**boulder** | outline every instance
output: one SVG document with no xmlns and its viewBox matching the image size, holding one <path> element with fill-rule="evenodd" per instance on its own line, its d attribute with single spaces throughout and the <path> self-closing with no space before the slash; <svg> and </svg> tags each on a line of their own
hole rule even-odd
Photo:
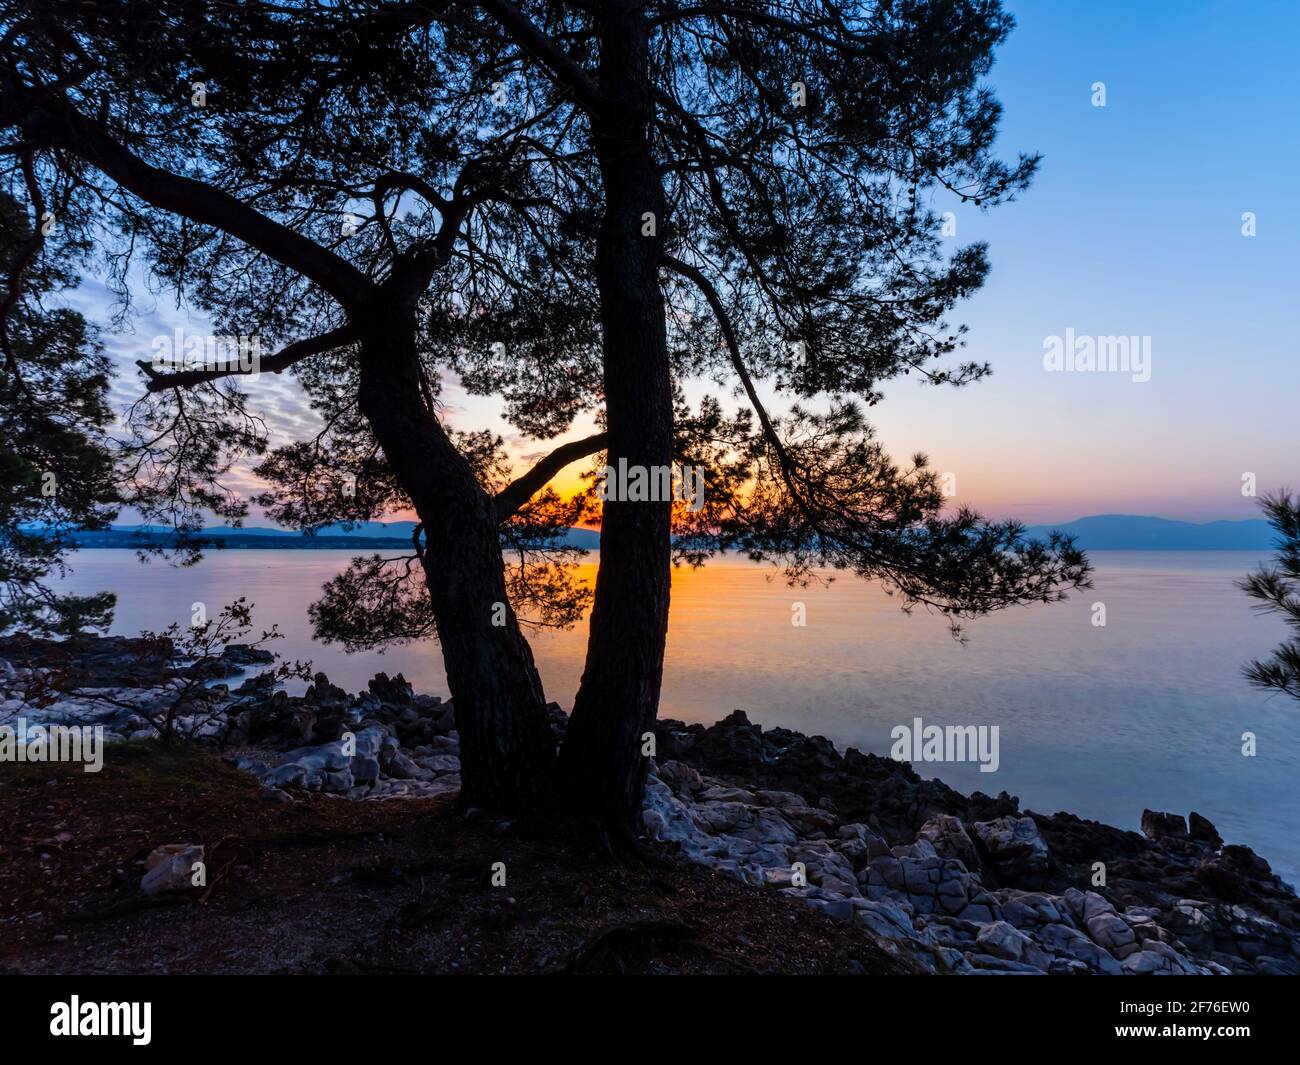
<svg viewBox="0 0 1300 1065">
<path fill-rule="evenodd" d="M 1047 894 L 1005 889 L 994 893 L 1000 904 L 1005 919 L 1022 930 L 1032 929 L 1069 920 L 1068 911 L 1061 899 Z"/>
<path fill-rule="evenodd" d="M 888 856 L 890 852 L 887 845 L 863 824 L 840 825 L 837 831 L 837 840 L 832 844 L 849 862 L 855 873 L 862 873 L 872 857 Z"/>
<path fill-rule="evenodd" d="M 295 749 L 287 752 L 279 758 L 278 764 L 282 766 L 292 763 L 301 764 L 311 775 L 327 771 L 337 771 L 349 768 L 350 758 L 342 752 L 342 742 L 337 741 L 329 744 Z"/>
<path fill-rule="evenodd" d="M 311 706 L 329 708 L 345 708 L 350 704 L 351 700 L 347 692 L 329 682 L 327 677 L 323 672 L 319 672 L 314 675 L 313 682 L 306 690 L 303 696 L 303 702 Z"/>
<path fill-rule="evenodd" d="M 1085 920 L 1085 926 L 1089 935 L 1095 942 L 1121 961 L 1139 949 L 1135 932 L 1123 918 L 1112 911 L 1097 913 Z"/>
<path fill-rule="evenodd" d="M 202 862 L 204 857 L 204 846 L 192 844 L 171 844 L 158 847 L 150 853 L 145 862 L 146 871 L 141 881 L 141 888 L 146 895 L 155 895 L 161 893 L 187 890 L 192 887 L 192 879 L 196 863 Z"/>
<path fill-rule="evenodd" d="M 1196 879 L 1220 898 L 1234 902 L 1246 901 L 1268 893 L 1278 882 L 1267 862 L 1245 846 L 1227 845 L 1201 860 L 1195 870 Z"/>
<path fill-rule="evenodd" d="M 701 803 L 691 809 L 691 817 L 700 829 L 712 835 L 730 835 L 757 842 L 792 844 L 797 841 L 798 835 L 777 809 L 769 807 L 757 807 L 735 802 L 720 803 Z"/>
<path fill-rule="evenodd" d="M 977 969 L 990 972 L 997 973 L 1032 975 L 1043 975 L 1045 970 L 1026 963 L 1003 958 L 993 955 L 972 952 L 966 955 L 967 960 Z"/>
<path fill-rule="evenodd" d="M 376 676 L 367 682 L 370 693 L 383 702 L 401 706 L 410 706 L 414 704 L 415 698 L 412 686 L 401 673 L 390 679 L 385 672 L 378 672 Z"/>
<path fill-rule="evenodd" d="M 370 784 L 378 781 L 381 772 L 378 758 L 372 755 L 357 754 L 351 761 L 349 769 L 355 784 Z"/>
<path fill-rule="evenodd" d="M 983 887 L 978 877 L 970 873 L 960 861 L 931 855 L 926 857 L 882 857 L 871 860 L 867 872 L 867 897 L 879 900 L 906 900 L 917 914 L 945 914 L 951 916 L 967 914 L 971 906 L 978 908 L 965 919 L 993 920 L 1002 917 L 997 902 Z M 895 848 L 896 854 L 904 848 Z"/>
<path fill-rule="evenodd" d="M 1043 886 L 1034 881 L 1049 872 L 1052 864 L 1049 850 L 1033 819 L 1027 816 L 1017 817 L 1008 815 L 994 820 L 974 823 L 972 829 L 986 852 L 989 864 L 1003 882 L 1015 883 L 1019 886 Z"/>
<path fill-rule="evenodd" d="M 962 862 L 969 871 L 978 872 L 982 865 L 974 844 L 960 819 L 952 815 L 941 814 L 925 822 L 917 833 L 917 839 L 929 841 L 938 856 L 956 859 Z"/>
<path fill-rule="evenodd" d="M 458 757 L 447 755 L 426 755 L 414 759 L 418 764 L 436 775 L 441 775 L 460 772 L 460 761 Z"/>
<path fill-rule="evenodd" d="M 1117 959 L 1082 932 L 1064 924 L 1049 924 L 1035 931 L 1034 935 L 1038 943 L 1058 957 L 1076 961 L 1082 964 L 1091 972 L 1117 976 L 1124 971 Z"/>
<path fill-rule="evenodd" d="M 227 661 L 241 666 L 256 664 L 269 664 L 275 662 L 275 654 L 268 649 L 256 647 L 246 644 L 235 643 L 226 645 L 223 649 L 221 657 Z"/>
<path fill-rule="evenodd" d="M 982 926 L 976 938 L 976 947 L 979 952 L 1011 961 L 1022 962 L 1040 971 L 1046 971 L 1050 961 L 1042 949 L 1027 936 L 1006 921 L 998 920 Z"/>
<path fill-rule="evenodd" d="M 276 788 L 295 787 L 305 786 L 308 775 L 307 768 L 299 763 L 289 763 L 275 768 L 264 779 L 264 783 Z"/>
<path fill-rule="evenodd" d="M 1163 813 L 1144 809 L 1141 816 L 1141 830 L 1151 841 L 1171 838 L 1180 839 L 1187 838 L 1188 832 L 1186 821 L 1181 814 Z"/>
<path fill-rule="evenodd" d="M 858 898 L 853 901 L 857 920 L 877 936 L 888 939 L 912 940 L 917 938 L 917 932 L 908 913 L 901 907 L 885 902 Z"/>
<path fill-rule="evenodd" d="M 711 784 L 698 794 L 698 800 L 704 802 L 738 802 L 753 805 L 757 804 L 757 800 L 753 792 L 743 789 L 715 784 Z"/>
<path fill-rule="evenodd" d="M 1188 822 L 1189 834 L 1192 839 L 1209 844 L 1212 848 L 1217 849 L 1223 847 L 1223 841 L 1212 822 L 1193 810 L 1189 815 Z"/>
<path fill-rule="evenodd" d="M 350 770 L 346 768 L 335 771 L 328 771 L 322 774 L 321 783 L 321 790 L 328 793 L 339 794 L 347 793 L 354 787 L 354 779 Z"/>
<path fill-rule="evenodd" d="M 428 781 L 433 779 L 435 775 L 432 771 L 420 765 L 412 758 L 403 751 L 399 750 L 392 754 L 386 767 L 386 772 L 388 776 L 401 780 L 413 780 Z"/>
<path fill-rule="evenodd" d="M 1150 944 L 1144 949 L 1129 955 L 1121 963 L 1124 971 L 1136 975 L 1194 975 L 1198 973 L 1197 967 L 1167 944 L 1156 942 Z"/>
</svg>

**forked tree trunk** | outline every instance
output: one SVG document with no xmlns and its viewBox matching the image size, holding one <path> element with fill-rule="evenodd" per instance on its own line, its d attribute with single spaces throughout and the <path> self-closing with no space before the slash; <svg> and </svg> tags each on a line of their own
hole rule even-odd
<svg viewBox="0 0 1300 1065">
<path fill-rule="evenodd" d="M 620 459 L 649 469 L 670 466 L 673 418 L 671 381 L 659 263 L 665 208 L 661 181 L 652 156 L 649 128 L 652 104 L 646 81 L 648 33 L 638 0 L 614 0 L 601 35 L 600 77 L 604 91 L 623 96 L 616 119 L 594 121 L 593 136 L 604 184 L 605 213 L 599 233 L 596 266 L 601 298 L 609 464 L 617 468 Z M 659 702 L 669 607 L 671 502 L 612 501 L 603 504 L 600 557 L 585 668 L 561 753 L 561 774 L 567 801 L 578 812 L 624 828 L 636 826 L 648 761 L 642 754 L 642 735 L 652 728 Z M 645 235 L 646 215 L 652 215 L 656 235 Z"/>
<path fill-rule="evenodd" d="M 423 522 L 426 540 L 424 568 L 460 738 L 462 802 L 504 810 L 529 811 L 550 796 L 555 758 L 555 739 L 546 714 L 542 685 L 530 650 L 507 600 L 503 561 L 494 504 L 423 400 L 420 384 L 414 309 L 388 309 L 375 315 L 363 331 L 359 402 L 399 482 Z"/>
</svg>

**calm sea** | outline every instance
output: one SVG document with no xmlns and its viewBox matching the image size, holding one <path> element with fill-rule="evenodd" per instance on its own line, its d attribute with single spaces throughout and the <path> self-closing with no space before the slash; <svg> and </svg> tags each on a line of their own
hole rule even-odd
<svg viewBox="0 0 1300 1065">
<path fill-rule="evenodd" d="M 964 791 L 1009 792 L 1037 811 L 1064 810 L 1136 830 L 1143 807 L 1186 813 L 1193 808 L 1213 820 L 1226 840 L 1254 846 L 1292 883 L 1300 869 L 1300 704 L 1252 691 L 1238 674 L 1244 660 L 1269 651 L 1286 633 L 1280 621 L 1256 615 L 1232 582 L 1260 560 L 1249 552 L 1093 552 L 1096 587 L 1053 606 L 1016 609 L 970 624 L 966 646 L 955 644 L 941 618 L 920 613 L 908 617 L 879 588 L 842 576 L 827 587 L 790 589 L 768 569 L 734 558 L 675 573 L 662 714 L 708 724 L 738 707 L 765 726 L 781 725 L 827 736 L 837 744 L 888 754 L 891 728 L 920 716 L 926 724 L 986 724 L 1000 727 L 1000 769 L 982 774 L 974 764 L 928 764 L 917 768 Z M 127 549 L 81 551 L 66 585 L 80 591 L 111 589 L 120 596 L 114 632 L 130 633 L 188 621 L 194 601 L 205 602 L 210 613 L 240 594 L 255 603 L 258 628 L 277 625 L 287 638 L 274 645 L 287 658 L 309 658 L 336 683 L 355 692 L 377 671 L 402 672 L 420 691 L 448 695 L 437 645 L 432 643 L 354 655 L 312 641 L 305 607 L 346 561 L 347 552 L 234 550 L 212 554 L 193 570 L 140 562 Z M 531 639 L 549 698 L 569 706 L 579 680 L 586 643 L 585 624 L 569 632 L 538 631 Z M 1257 756 L 1241 755 L 1243 731 L 1257 735 Z M 807 625 L 792 626 L 793 604 L 803 603 Z M 1093 603 L 1104 603 L 1106 625 L 1095 627 Z"/>
</svg>

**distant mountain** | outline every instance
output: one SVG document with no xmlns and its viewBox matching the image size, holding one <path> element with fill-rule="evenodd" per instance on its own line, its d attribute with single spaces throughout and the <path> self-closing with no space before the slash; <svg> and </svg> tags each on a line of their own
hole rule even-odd
<svg viewBox="0 0 1300 1065">
<path fill-rule="evenodd" d="M 261 527 L 233 528 L 226 526 L 215 526 L 204 530 L 203 536 L 220 542 L 225 548 L 306 550 L 315 549 L 382 549 L 410 545 L 416 522 L 403 521 L 390 523 L 364 522 L 349 530 L 340 525 L 325 526 L 314 535 L 308 536 L 298 531 Z M 160 540 L 169 531 L 161 526 L 135 525 L 131 526 L 114 526 L 104 532 L 75 532 L 74 537 L 82 548 L 111 548 L 136 547 Z M 599 547 L 599 532 L 573 527 L 563 539 L 566 545 L 591 549 Z"/>
<path fill-rule="evenodd" d="M 392 523 L 370 522 L 357 523 L 350 531 L 340 524 L 324 526 L 317 535 L 329 537 L 348 536 L 374 538 L 409 539 L 415 527 L 415 522 L 406 521 Z M 209 527 L 204 535 L 295 537 L 305 536 L 301 531 L 253 526 L 236 528 L 226 525 Z M 138 525 L 116 525 L 111 528 L 113 533 L 165 534 L 171 530 L 163 526 L 142 524 Z"/>
<path fill-rule="evenodd" d="M 1123 515 L 1096 515 L 1057 525 L 1030 526 L 1027 531 L 1032 537 L 1043 538 L 1055 530 L 1075 536 L 1078 547 L 1087 550 L 1241 550 L 1270 551 L 1276 546 L 1276 534 L 1265 520 L 1258 519 L 1193 523 L 1145 516 Z"/>
<path fill-rule="evenodd" d="M 600 541 L 600 534 L 598 530 L 594 530 L 579 528 L 570 528 L 564 539 L 566 546 L 577 547 L 595 551 L 599 549 Z"/>
<path fill-rule="evenodd" d="M 1096 515 L 1057 525 L 1028 526 L 1028 535 L 1042 539 L 1054 530 L 1073 535 L 1084 550 L 1248 550 L 1266 552 L 1275 548 L 1275 534 L 1267 522 L 1258 519 L 1196 523 L 1133 515 Z M 403 521 L 387 523 L 365 521 L 348 531 L 340 525 L 326 526 L 311 537 L 296 531 L 262 527 L 232 529 L 224 525 L 206 530 L 205 535 L 218 540 L 227 548 L 262 549 L 351 549 L 356 550 L 387 549 L 409 545 L 416 522 Z M 115 526 L 109 531 L 74 534 L 81 547 L 139 547 L 142 538 L 151 541 L 166 532 L 160 526 Z M 594 550 L 599 549 L 599 531 L 573 527 L 565 537 L 566 545 Z"/>
</svg>

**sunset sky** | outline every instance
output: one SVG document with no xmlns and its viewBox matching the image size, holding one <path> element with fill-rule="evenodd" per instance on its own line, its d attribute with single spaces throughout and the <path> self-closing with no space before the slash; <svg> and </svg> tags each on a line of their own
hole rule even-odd
<svg viewBox="0 0 1300 1065">
<path fill-rule="evenodd" d="M 993 363 L 994 376 L 962 390 L 927 388 L 906 377 L 890 384 L 871 416 L 895 457 L 925 450 L 939 470 L 956 474 L 957 498 L 994 516 L 1053 523 L 1095 513 L 1139 513 L 1194 520 L 1255 517 L 1256 505 L 1241 493 L 1242 474 L 1255 473 L 1261 490 L 1300 485 L 1300 368 L 1296 249 L 1300 247 L 1296 176 L 1300 114 L 1293 49 L 1300 36 L 1300 5 L 1289 2 L 1101 2 L 1066 10 L 1050 0 L 1009 2 L 1019 24 L 988 79 L 1005 105 L 1001 152 L 1038 151 L 1045 157 L 1036 183 L 1017 202 L 983 215 L 975 207 L 957 209 L 957 243 L 988 240 L 993 270 L 986 288 L 952 317 L 970 326 L 968 356 Z M 1141 384 L 1120 373 L 1048 373 L 1043 368 L 1044 339 L 1071 329 L 1078 335 L 1150 336 L 1151 379 Z M 142 298 L 132 334 L 105 337 L 123 368 L 114 396 L 125 404 L 140 392 L 132 362 L 147 354 L 152 337 L 180 327 L 203 329 L 202 320 Z M 293 380 L 264 377 L 250 386 L 281 441 L 310 432 L 314 422 Z M 468 397 L 453 384 L 446 392 L 449 420 L 460 428 L 497 427 L 520 456 L 548 451 L 555 442 L 522 441 L 498 419 L 499 401 Z M 102 287 L 90 280 L 72 300 L 97 321 L 106 322 Z M 1243 212 L 1256 214 L 1257 236 L 1242 236 Z M 1095 82 L 1105 83 L 1106 107 L 1092 106 Z"/>
</svg>

